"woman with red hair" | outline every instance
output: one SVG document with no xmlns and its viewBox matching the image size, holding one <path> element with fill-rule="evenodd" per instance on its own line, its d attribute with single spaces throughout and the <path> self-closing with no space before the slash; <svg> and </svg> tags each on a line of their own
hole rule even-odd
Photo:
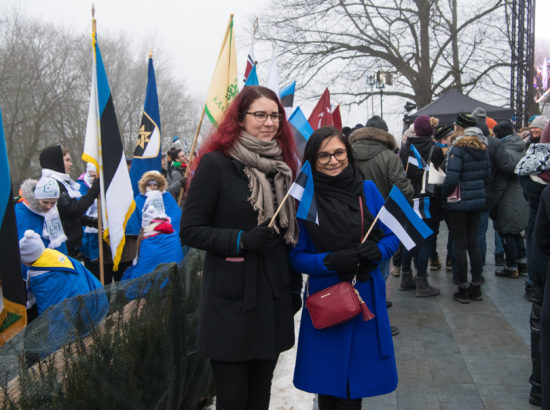
<svg viewBox="0 0 550 410">
<path fill-rule="evenodd" d="M 218 409 L 268 409 L 272 376 L 279 354 L 294 345 L 293 315 L 300 307 L 301 276 L 290 270 L 286 248 L 297 243 L 298 233 L 293 200 L 282 201 L 296 176 L 297 164 L 294 142 L 282 105 L 274 92 L 262 86 L 250 86 L 244 88 L 228 108 L 218 129 L 202 146 L 183 211 L 181 225 L 182 243 L 206 251 L 199 319 L 199 352 L 210 359 L 214 375 Z M 281 203 L 281 209 L 272 227 L 267 226 Z"/>
</svg>

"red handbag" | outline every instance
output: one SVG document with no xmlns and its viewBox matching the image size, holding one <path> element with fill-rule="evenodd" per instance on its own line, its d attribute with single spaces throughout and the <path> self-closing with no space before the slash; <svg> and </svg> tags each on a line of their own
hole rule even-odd
<svg viewBox="0 0 550 410">
<path fill-rule="evenodd" d="M 357 290 L 354 286 L 356 282 L 356 274 L 351 282 L 343 281 L 313 294 L 309 296 L 309 276 L 306 286 L 306 299 L 305 304 L 310 314 L 313 325 L 316 329 L 322 329 L 343 323 L 351 319 L 362 312 L 364 321 L 370 320 L 374 318 L 374 314 L 370 311 Z M 361 221 L 363 221 L 363 212 L 361 198 L 360 196 L 359 202 L 361 213 Z"/>
<path fill-rule="evenodd" d="M 309 278 L 306 287 L 306 307 L 310 314 L 313 325 L 316 329 L 322 329 L 343 323 L 351 319 L 362 312 L 364 321 L 370 320 L 375 317 L 362 299 L 354 285 L 356 280 L 354 276 L 352 283 L 344 281 L 336 284 L 309 296 Z"/>
</svg>

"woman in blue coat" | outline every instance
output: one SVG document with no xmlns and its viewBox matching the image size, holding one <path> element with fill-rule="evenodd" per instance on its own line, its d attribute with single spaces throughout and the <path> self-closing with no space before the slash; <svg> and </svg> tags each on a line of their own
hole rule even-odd
<svg viewBox="0 0 550 410">
<path fill-rule="evenodd" d="M 142 229 L 137 259 L 137 263 L 127 269 L 122 277 L 122 280 L 133 279 L 153 271 L 159 264 L 173 262 L 178 263 L 183 259 L 184 255 L 179 235 L 181 211 L 175 200 L 170 193 L 166 192 L 167 183 L 165 178 L 157 171 L 145 172 L 139 182 L 140 194 L 135 198 L 136 210 L 132 218 L 136 219 L 131 223 L 138 221 Z"/>
<path fill-rule="evenodd" d="M 378 267 L 381 262 L 390 258 L 397 248 L 400 241 L 379 221 L 364 244 L 359 244 L 384 203 L 384 199 L 372 181 L 364 181 L 355 161 L 350 144 L 335 127 L 323 127 L 314 132 L 309 139 L 305 149 L 304 158 L 312 164 L 313 177 L 319 224 L 300 220 L 300 232 L 298 244 L 290 252 L 290 260 L 294 269 L 309 275 L 308 292 L 312 294 L 342 281 L 350 281 L 357 275 L 356 288 L 374 316 L 372 320 L 364 321 L 361 314 L 345 323 L 320 330 L 314 328 L 307 308 L 303 308 L 294 378 L 294 385 L 301 390 L 319 394 L 319 409 L 361 409 L 361 398 L 392 392 L 397 387 L 397 375 L 392 338 L 387 312 L 384 280 Z"/>
</svg>

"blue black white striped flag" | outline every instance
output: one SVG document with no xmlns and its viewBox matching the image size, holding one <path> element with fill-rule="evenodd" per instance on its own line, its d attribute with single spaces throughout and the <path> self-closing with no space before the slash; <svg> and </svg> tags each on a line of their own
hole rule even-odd
<svg viewBox="0 0 550 410">
<path fill-rule="evenodd" d="M 429 210 L 430 206 L 430 201 L 429 197 L 421 197 L 419 198 L 414 198 L 413 201 L 413 208 L 417 215 L 421 217 L 423 219 L 430 219 L 431 215 Z"/>
<path fill-rule="evenodd" d="M 290 116 L 288 120 L 292 130 L 297 151 L 301 160 L 303 156 L 304 150 L 308 139 L 313 132 L 313 129 L 305 116 L 299 106 L 294 111 Z"/>
<path fill-rule="evenodd" d="M 420 154 L 416 148 L 412 143 L 410 147 L 408 159 L 408 163 L 414 165 L 419 169 L 424 169 L 427 165 Z"/>
<path fill-rule="evenodd" d="M 300 202 L 296 215 L 297 218 L 305 220 L 319 224 L 318 215 L 315 198 L 314 191 L 313 177 L 310 162 L 306 160 L 295 181 L 289 189 L 289 194 L 294 198 Z"/>
<path fill-rule="evenodd" d="M 135 197 L 139 194 L 138 183 L 144 173 L 152 170 L 161 171 L 161 163 L 162 159 L 161 146 L 161 127 L 159 106 L 155 75 L 152 57 L 149 57 L 148 64 L 148 79 L 145 98 L 144 107 L 141 124 L 139 129 L 130 172 L 130 178 L 132 183 L 132 187 Z"/>
<path fill-rule="evenodd" d="M 244 86 L 252 86 L 259 85 L 259 80 L 257 74 L 256 64 L 254 64 L 251 70 L 248 75 L 245 83 Z"/>
<path fill-rule="evenodd" d="M 422 220 L 416 213 L 399 189 L 395 186 L 393 186 L 383 206 L 379 212 L 378 217 L 401 241 L 407 250 L 411 250 L 425 239 L 429 237 L 434 232 Z"/>
</svg>

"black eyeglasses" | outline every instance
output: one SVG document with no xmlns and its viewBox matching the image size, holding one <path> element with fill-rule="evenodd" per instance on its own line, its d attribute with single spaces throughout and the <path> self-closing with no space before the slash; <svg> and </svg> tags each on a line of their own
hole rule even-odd
<svg viewBox="0 0 550 410">
<path fill-rule="evenodd" d="M 321 152 L 317 155 L 317 159 L 321 165 L 328 164 L 330 161 L 332 156 L 335 156 L 334 157 L 337 161 L 342 162 L 347 158 L 347 150 L 343 149 L 338 149 L 333 153 L 331 154 L 327 152 Z"/>
<path fill-rule="evenodd" d="M 265 122 L 269 116 L 271 118 L 272 122 L 279 122 L 282 118 L 282 114 L 276 112 L 269 114 L 265 112 L 261 111 L 258 111 L 254 112 L 246 112 L 243 114 L 249 114 L 254 116 L 256 120 L 257 120 L 261 122 Z"/>
</svg>

